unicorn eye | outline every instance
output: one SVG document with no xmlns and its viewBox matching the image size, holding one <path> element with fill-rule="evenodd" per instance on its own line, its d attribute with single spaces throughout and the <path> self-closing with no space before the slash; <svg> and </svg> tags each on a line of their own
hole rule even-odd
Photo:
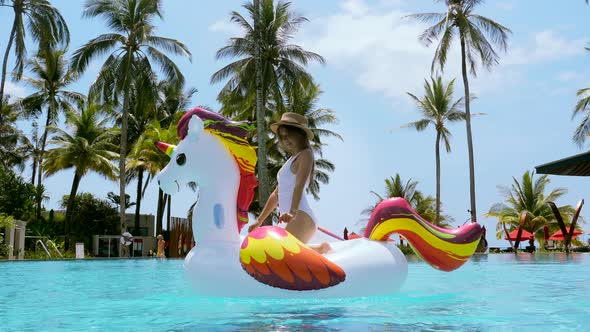
<svg viewBox="0 0 590 332">
<path fill-rule="evenodd" d="M 185 164 L 186 160 L 186 157 L 184 153 L 179 154 L 176 158 L 176 160 L 177 164 L 181 166 Z"/>
</svg>

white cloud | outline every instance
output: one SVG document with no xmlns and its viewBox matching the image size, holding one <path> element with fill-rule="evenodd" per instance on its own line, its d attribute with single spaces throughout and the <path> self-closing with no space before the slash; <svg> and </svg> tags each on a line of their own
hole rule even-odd
<svg viewBox="0 0 590 332">
<path fill-rule="evenodd" d="M 213 32 L 220 32 L 227 35 L 232 36 L 239 35 L 243 34 L 243 32 L 239 25 L 235 23 L 231 22 L 226 19 L 222 19 L 215 22 L 211 25 L 210 25 L 208 29 Z"/>
<path fill-rule="evenodd" d="M 429 77 L 435 46 L 426 47 L 417 40 L 427 25 L 403 18 L 409 14 L 399 9 L 368 5 L 364 0 L 349 0 L 341 6 L 342 12 L 323 17 L 316 17 L 308 27 L 301 43 L 307 49 L 318 53 L 325 57 L 329 65 L 338 67 L 348 71 L 355 77 L 355 82 L 366 91 L 386 96 L 396 104 L 400 102 L 407 102 L 406 92 L 418 92 L 422 90 L 423 79 Z M 476 79 L 472 80 L 473 92 L 480 95 L 494 91 L 500 91 L 525 79 L 525 74 L 520 66 L 536 63 L 544 63 L 577 55 L 583 52 L 584 40 L 570 40 L 550 30 L 546 30 L 532 35 L 531 47 L 512 47 L 507 54 L 501 54 L 500 64 L 490 72 L 480 68 Z M 446 79 L 457 78 L 460 82 L 461 76 L 458 46 L 456 42 L 449 55 L 444 74 Z"/>
<path fill-rule="evenodd" d="M 550 62 L 557 60 L 562 60 L 568 57 L 578 55 L 583 53 L 585 44 L 588 42 L 582 39 L 569 40 L 562 36 L 551 30 L 544 30 L 533 35 L 533 42 L 531 46 L 527 47 L 516 47 L 511 51 L 503 63 L 515 65 L 526 64 L 532 64 Z"/>
<path fill-rule="evenodd" d="M 562 82 L 567 82 L 576 80 L 580 78 L 581 77 L 577 72 L 571 71 L 564 71 L 559 73 L 557 79 Z"/>
<path fill-rule="evenodd" d="M 4 94 L 6 95 L 10 95 L 11 99 L 11 101 L 15 99 L 16 98 L 22 98 L 26 96 L 26 92 L 24 87 L 23 89 L 23 87 L 13 83 L 13 82 L 7 80 L 5 84 L 5 89 Z"/>
<path fill-rule="evenodd" d="M 341 6 L 345 11 L 346 13 L 354 15 L 366 15 L 369 9 L 367 5 L 362 1 L 364 0 L 346 0 Z"/>
</svg>

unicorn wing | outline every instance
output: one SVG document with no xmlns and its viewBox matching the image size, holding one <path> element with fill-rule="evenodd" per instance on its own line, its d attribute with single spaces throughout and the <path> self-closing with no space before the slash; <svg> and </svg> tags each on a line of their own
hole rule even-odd
<svg viewBox="0 0 590 332">
<path fill-rule="evenodd" d="M 258 228 L 250 233 L 243 241 L 240 252 L 240 259 L 243 269 L 254 278 L 260 282 L 274 287 L 291 290 L 314 290 L 326 288 L 337 285 L 345 280 L 345 273 L 340 267 L 313 250 L 282 228 L 274 226 L 267 226 Z"/>
</svg>

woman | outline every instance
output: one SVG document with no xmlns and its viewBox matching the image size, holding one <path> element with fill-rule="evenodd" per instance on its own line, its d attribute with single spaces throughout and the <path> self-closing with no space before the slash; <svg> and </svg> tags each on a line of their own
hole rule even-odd
<svg viewBox="0 0 590 332">
<path fill-rule="evenodd" d="M 164 258 L 165 258 L 165 245 L 166 243 L 162 234 L 159 234 L 157 237 L 158 242 L 157 243 L 157 257 Z"/>
<path fill-rule="evenodd" d="M 279 171 L 277 175 L 277 186 L 269 197 L 261 213 L 254 224 L 249 227 L 249 233 L 260 225 L 278 205 L 280 214 L 279 221 L 287 223 L 286 230 L 301 241 L 307 243 L 314 234 L 317 228 L 317 222 L 304 194 L 305 186 L 313 181 L 313 173 L 314 157 L 309 142 L 314 136 L 312 132 L 308 127 L 306 117 L 295 113 L 289 112 L 283 114 L 280 121 L 271 124 L 270 128 L 276 135 L 281 148 L 291 156 Z M 309 246 L 321 254 L 328 252 L 331 248 L 327 242 L 316 246 Z"/>
</svg>

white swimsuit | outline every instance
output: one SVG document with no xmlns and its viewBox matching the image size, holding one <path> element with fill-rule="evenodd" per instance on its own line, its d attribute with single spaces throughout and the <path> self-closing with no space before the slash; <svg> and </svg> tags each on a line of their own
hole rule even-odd
<svg viewBox="0 0 590 332">
<path fill-rule="evenodd" d="M 288 159 L 277 174 L 278 190 L 278 195 L 279 213 L 288 213 L 291 209 L 292 197 L 296 180 L 296 175 L 291 170 L 291 166 L 293 162 L 297 157 L 299 153 Z M 298 210 L 305 212 L 312 220 L 317 225 L 316 219 L 309 205 L 304 190 L 299 205 Z"/>
</svg>

